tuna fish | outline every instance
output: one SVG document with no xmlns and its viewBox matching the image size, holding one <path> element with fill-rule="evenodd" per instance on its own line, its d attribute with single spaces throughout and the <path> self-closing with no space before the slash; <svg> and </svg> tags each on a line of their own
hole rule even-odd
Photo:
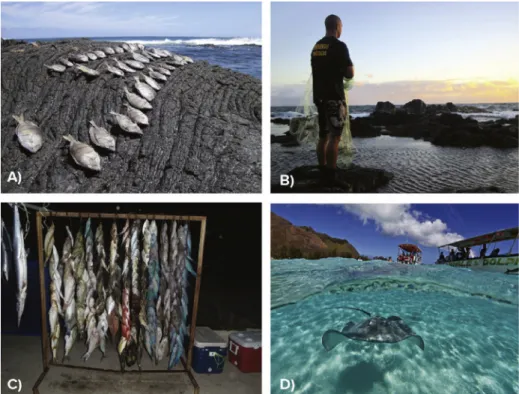
<svg viewBox="0 0 519 394">
<path fill-rule="evenodd" d="M 104 128 L 96 125 L 92 119 L 90 122 L 91 126 L 89 132 L 90 137 L 93 144 L 102 148 L 115 152 L 116 150 L 116 142 L 114 137 Z"/>
<path fill-rule="evenodd" d="M 43 135 L 41 129 L 33 122 L 24 120 L 24 115 L 22 113 L 19 117 L 13 114 L 13 117 L 18 123 L 15 133 L 21 145 L 27 150 L 32 153 L 36 152 L 42 147 L 43 143 Z"/>
<path fill-rule="evenodd" d="M 94 171 L 101 171 L 101 161 L 100 157 L 96 151 L 89 145 L 78 141 L 74 139 L 71 135 L 62 137 L 70 143 L 69 151 L 75 163 L 80 166 Z"/>
<path fill-rule="evenodd" d="M 139 126 L 133 122 L 130 118 L 124 115 L 110 111 L 110 114 L 114 116 L 116 122 L 122 130 L 132 134 L 137 134 L 142 135 L 143 133 Z"/>
<path fill-rule="evenodd" d="M 134 107 L 138 109 L 152 109 L 151 105 L 148 101 L 133 93 L 129 92 L 127 88 L 125 86 L 124 91 L 126 98 L 130 104 Z"/>
</svg>

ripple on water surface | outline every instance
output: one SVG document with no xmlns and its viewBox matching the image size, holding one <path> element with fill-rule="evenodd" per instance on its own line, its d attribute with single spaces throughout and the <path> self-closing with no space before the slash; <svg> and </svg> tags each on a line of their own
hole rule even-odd
<svg viewBox="0 0 519 394">
<path fill-rule="evenodd" d="M 296 303 L 280 307 L 271 311 L 271 351 L 272 393 L 280 392 L 280 379 L 294 379 L 297 393 L 358 394 L 364 393 L 471 394 L 475 393 L 506 394 L 519 392 L 517 371 L 518 353 L 518 316 L 517 305 L 511 305 L 475 297 L 462 297 L 441 292 L 409 292 L 402 289 L 317 294 Z M 347 340 L 329 352 L 325 351 L 321 343 L 322 334 L 329 329 L 341 330 L 348 321 L 360 322 L 368 317 L 359 312 L 336 308 L 352 306 L 386 317 L 393 315 L 400 316 L 425 342 L 424 353 L 409 340 L 394 344 L 377 344 Z"/>
<path fill-rule="evenodd" d="M 467 149 L 437 146 L 425 141 L 399 137 L 382 136 L 374 138 L 354 138 L 355 152 L 353 163 L 365 167 L 384 169 L 394 174 L 394 179 L 378 192 L 428 193 L 440 191 L 445 188 L 454 189 L 471 189 L 481 187 L 496 186 L 507 192 L 514 193 L 519 192 L 519 151 L 515 149 L 497 149 L 485 147 Z M 271 144 L 271 181 L 274 185 L 279 182 L 279 176 L 299 166 L 316 164 L 315 146 L 310 145 L 288 148 L 283 147 L 279 144 Z M 279 135 L 278 125 L 272 131 Z"/>
</svg>

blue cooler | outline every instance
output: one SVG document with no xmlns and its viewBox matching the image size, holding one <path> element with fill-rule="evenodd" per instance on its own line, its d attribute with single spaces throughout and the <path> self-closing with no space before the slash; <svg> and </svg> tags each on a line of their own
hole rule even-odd
<svg viewBox="0 0 519 394">
<path fill-rule="evenodd" d="M 207 327 L 197 327 L 195 331 L 194 345 L 193 349 L 192 366 L 193 370 L 198 373 L 213 374 L 220 373 L 223 371 L 225 359 L 227 354 L 227 342 L 215 333 L 214 331 Z"/>
</svg>

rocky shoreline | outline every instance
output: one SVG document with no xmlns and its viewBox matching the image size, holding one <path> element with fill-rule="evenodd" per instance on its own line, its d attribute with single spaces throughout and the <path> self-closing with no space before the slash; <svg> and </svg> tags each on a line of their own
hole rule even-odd
<svg viewBox="0 0 519 394">
<path fill-rule="evenodd" d="M 485 112 L 484 110 L 470 106 L 463 106 L 459 107 L 450 102 L 444 105 L 426 105 L 422 100 L 416 99 L 399 108 L 389 102 L 378 102 L 375 109 L 368 117 L 350 118 L 352 137 L 361 138 L 371 138 L 386 135 L 397 137 L 406 137 L 428 141 L 435 145 L 466 148 L 486 146 L 501 149 L 519 148 L 518 133 L 519 115 L 512 119 L 501 119 L 493 121 L 482 122 L 469 118 L 465 118 L 458 113 L 466 113 Z M 271 143 L 281 143 L 287 146 L 298 144 L 289 132 L 288 132 L 281 136 L 271 136 Z M 288 119 L 274 118 L 271 123 L 282 124 L 291 124 Z"/>
<path fill-rule="evenodd" d="M 145 111 L 150 125 L 142 127 L 143 134 L 139 137 L 123 132 L 107 114 L 113 111 L 125 114 L 124 88 L 134 92 L 134 72 L 119 76 L 107 72 L 103 63 L 133 59 L 130 51 L 112 54 L 104 58 L 90 59 L 85 66 L 101 74 L 90 78 L 68 66 L 63 73 L 50 70 L 43 65 L 59 64 L 60 58 L 67 58 L 74 53 L 87 53 L 109 47 L 121 46 L 122 42 L 103 42 L 84 39 L 49 42 L 29 43 L 13 40 L 2 40 L 2 192 L 76 193 L 212 193 L 217 192 L 252 193 L 261 191 L 261 80 L 202 61 L 177 66 L 152 100 L 152 109 Z M 63 137 L 69 134 L 78 141 L 91 145 L 89 130 L 91 120 L 104 127 L 116 138 L 117 152 L 99 152 L 102 170 L 96 173 L 81 168 L 74 163 L 69 153 L 69 147 Z M 36 123 L 42 131 L 44 140 L 42 147 L 35 153 L 29 153 L 21 147 L 15 136 L 16 122 L 12 116 L 23 114 L 25 119 Z M 12 171 L 22 173 L 22 183 L 6 182 Z"/>
</svg>

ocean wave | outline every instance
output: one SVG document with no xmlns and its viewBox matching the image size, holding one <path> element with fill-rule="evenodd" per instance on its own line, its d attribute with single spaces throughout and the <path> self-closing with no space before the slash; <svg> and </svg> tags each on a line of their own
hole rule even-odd
<svg viewBox="0 0 519 394">
<path fill-rule="evenodd" d="M 227 39 L 219 38 L 207 38 L 185 39 L 170 39 L 166 38 L 162 40 L 124 40 L 120 42 L 134 43 L 138 43 L 146 45 L 181 45 L 204 46 L 262 46 L 261 39 L 257 38 L 231 38 Z"/>
<path fill-rule="evenodd" d="M 298 112 L 292 111 L 286 111 L 284 112 L 272 112 L 271 114 L 271 118 L 286 119 L 291 119 L 301 117 L 305 116 L 304 115 Z M 354 113 L 356 112 L 351 112 L 350 114 L 352 118 L 365 117 L 366 117 L 370 116 L 370 112 L 362 112 Z"/>
<path fill-rule="evenodd" d="M 516 117 L 519 113 L 518 111 L 508 110 L 502 111 L 495 111 L 488 113 L 457 113 L 465 118 L 469 117 L 480 121 L 500 119 L 512 119 Z"/>
</svg>

